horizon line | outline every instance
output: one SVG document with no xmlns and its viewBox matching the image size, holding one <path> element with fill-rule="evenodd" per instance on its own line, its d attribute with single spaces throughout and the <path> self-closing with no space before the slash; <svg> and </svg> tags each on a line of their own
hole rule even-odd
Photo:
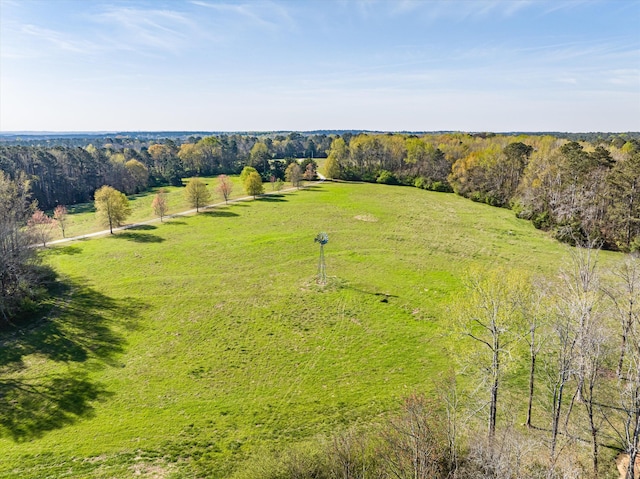
<svg viewBox="0 0 640 479">
<path fill-rule="evenodd" d="M 456 130 L 452 129 L 434 130 L 380 130 L 349 128 L 319 128 L 311 130 L 278 129 L 270 130 L 143 130 L 23 130 L 0 131 L 0 136 L 13 136 L 22 135 L 26 136 L 45 135 L 96 135 L 137 133 L 156 134 L 194 134 L 198 133 L 217 134 L 241 134 L 298 133 L 305 134 L 324 132 L 398 133 L 398 134 L 461 133 L 476 134 L 480 133 L 505 134 L 555 134 L 559 133 L 582 134 L 593 134 L 597 133 L 610 134 L 640 134 L 640 131 L 628 130 L 623 131 L 585 130 L 581 131 L 573 130 L 515 130 L 503 131 L 481 130 Z"/>
</svg>

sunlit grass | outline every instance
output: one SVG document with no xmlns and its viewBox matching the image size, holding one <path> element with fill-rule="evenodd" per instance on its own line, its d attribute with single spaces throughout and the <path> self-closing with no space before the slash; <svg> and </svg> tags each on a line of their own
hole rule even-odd
<svg viewBox="0 0 640 479">
<path fill-rule="evenodd" d="M 18 348 L 21 354 L 5 356 L 2 376 L 34 384 L 56 373 L 64 378 L 82 375 L 88 392 L 83 398 L 86 409 L 68 413 L 68 422 L 50 425 L 31 410 L 29 400 L 19 403 L 21 418 L 34 414 L 30 429 L 15 441 L 10 438 L 11 425 L 3 425 L 1 476 L 28 478 L 57 477 L 130 477 L 156 469 L 170 477 L 224 477 L 261 447 L 281 447 L 358 422 L 368 422 L 399 406 L 401 398 L 414 391 L 433 391 L 433 379 L 451 365 L 450 349 L 458 339 L 451 336 L 448 302 L 460 289 L 465 271 L 471 266 L 506 266 L 544 274 L 554 273 L 567 249 L 507 211 L 475 203 L 450 194 L 379 185 L 326 183 L 288 194 L 230 205 L 98 239 L 79 241 L 44 252 L 45 260 L 58 271 L 67 288 L 46 323 L 5 341 L 4 349 Z M 330 241 L 325 248 L 328 282 L 325 288 L 314 284 L 319 249 L 313 240 L 319 231 L 327 231 Z M 132 221 L 148 217 L 152 194 L 134 199 Z M 75 354 L 63 356 L 52 354 L 45 328 L 56 338 L 61 349 Z M 180 210 L 180 189 L 170 189 L 172 211 Z M 244 195 L 238 184 L 233 194 Z"/>
</svg>

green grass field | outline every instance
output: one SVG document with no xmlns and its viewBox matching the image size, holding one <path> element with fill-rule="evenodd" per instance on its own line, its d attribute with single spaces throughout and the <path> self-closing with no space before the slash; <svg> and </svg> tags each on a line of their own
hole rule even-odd
<svg viewBox="0 0 640 479">
<path fill-rule="evenodd" d="M 185 198 L 184 189 L 179 187 L 166 186 L 152 189 L 148 192 L 129 196 L 131 210 L 131 214 L 125 223 L 130 224 L 154 218 L 151 204 L 156 192 L 162 190 L 166 191 L 169 209 L 168 216 L 192 209 Z M 93 203 L 84 203 L 68 207 L 69 212 L 67 225 L 65 232 L 65 237 L 73 237 L 104 230 L 105 226 L 101 225 L 97 222 Z M 200 179 L 206 183 L 211 194 L 211 203 L 218 203 L 224 200 L 215 193 L 215 188 L 217 184 L 217 177 L 204 177 Z M 246 196 L 238 176 L 229 176 L 233 183 L 233 188 L 230 199 L 236 199 Z M 61 231 L 56 222 L 51 231 L 51 240 L 63 239 Z M 268 193 L 271 189 L 271 185 L 265 183 L 265 189 Z M 48 212 L 51 217 L 53 212 Z"/>
<path fill-rule="evenodd" d="M 259 449 L 285 447 L 357 422 L 366 423 L 399 406 L 401 398 L 414 391 L 431 391 L 433 378 L 449 366 L 448 349 L 458 340 L 451 336 L 447 305 L 460 288 L 467 268 L 502 266 L 546 274 L 554 273 L 568 250 L 509 211 L 474 203 L 458 196 L 384 185 L 324 183 L 301 191 L 235 204 L 98 239 L 74 242 L 44 251 L 45 261 L 59 273 L 59 295 L 47 317 L 22 332 L 4 336 L 0 362 L 5 383 L 2 399 L 0 478 L 228 477 Z M 323 288 L 314 284 L 319 248 L 312 240 L 319 231 L 326 231 L 331 239 L 325 250 L 329 284 Z M 140 211 L 149 210 L 150 196 L 137 199 Z"/>
</svg>

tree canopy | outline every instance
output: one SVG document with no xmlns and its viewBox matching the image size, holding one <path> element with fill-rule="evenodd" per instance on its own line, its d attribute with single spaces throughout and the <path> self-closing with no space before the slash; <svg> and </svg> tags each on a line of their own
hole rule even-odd
<svg viewBox="0 0 640 479">
<path fill-rule="evenodd" d="M 260 175 L 256 172 L 250 172 L 245 179 L 243 184 L 246 192 L 248 194 L 255 197 L 264 193 L 264 187 Z"/>
<path fill-rule="evenodd" d="M 94 197 L 95 208 L 97 217 L 101 224 L 109 227 L 110 233 L 113 234 L 113 228 L 121 226 L 125 219 L 130 215 L 131 211 L 127 197 L 121 192 L 110 186 L 104 186 L 96 190 Z"/>
<path fill-rule="evenodd" d="M 196 208 L 196 212 L 199 212 L 199 209 L 207 204 L 211 199 L 211 194 L 203 181 L 198 178 L 191 178 L 186 186 L 185 192 L 185 196 L 190 205 Z"/>
</svg>

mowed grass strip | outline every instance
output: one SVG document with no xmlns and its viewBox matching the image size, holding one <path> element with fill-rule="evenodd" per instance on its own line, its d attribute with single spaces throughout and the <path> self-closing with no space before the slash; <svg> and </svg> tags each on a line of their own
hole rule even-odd
<svg viewBox="0 0 640 479">
<path fill-rule="evenodd" d="M 4 405 L 18 418 L 32 418 L 25 429 L 3 421 L 1 477 L 122 477 L 163 473 L 168 477 L 224 477 L 261 447 L 281 447 L 358 422 L 368 422 L 399 406 L 401 398 L 414 391 L 432 391 L 432 380 L 452 363 L 448 351 L 458 338 L 452 337 L 447 305 L 460 288 L 468 267 L 507 266 L 544 274 L 553 273 L 567 250 L 508 211 L 470 202 L 457 196 L 382 185 L 326 183 L 281 196 L 236 204 L 99 239 L 79 241 L 44 252 L 45 261 L 56 269 L 65 288 L 46 319 L 22 334 L 5 337 L 3 349 L 18 351 L 2 358 L 3 378 L 36 386 L 52 377 L 77 378 L 84 394 L 79 409 L 57 401 L 55 385 L 51 387 L 50 407 L 62 404 L 66 417 L 54 424 L 29 407 L 41 407 L 25 393 L 18 402 Z M 328 232 L 330 240 L 325 250 L 329 283 L 324 289 L 314 283 L 319 250 L 313 239 L 320 230 Z M 52 345 L 58 344 L 71 355 L 56 354 Z"/>
</svg>

